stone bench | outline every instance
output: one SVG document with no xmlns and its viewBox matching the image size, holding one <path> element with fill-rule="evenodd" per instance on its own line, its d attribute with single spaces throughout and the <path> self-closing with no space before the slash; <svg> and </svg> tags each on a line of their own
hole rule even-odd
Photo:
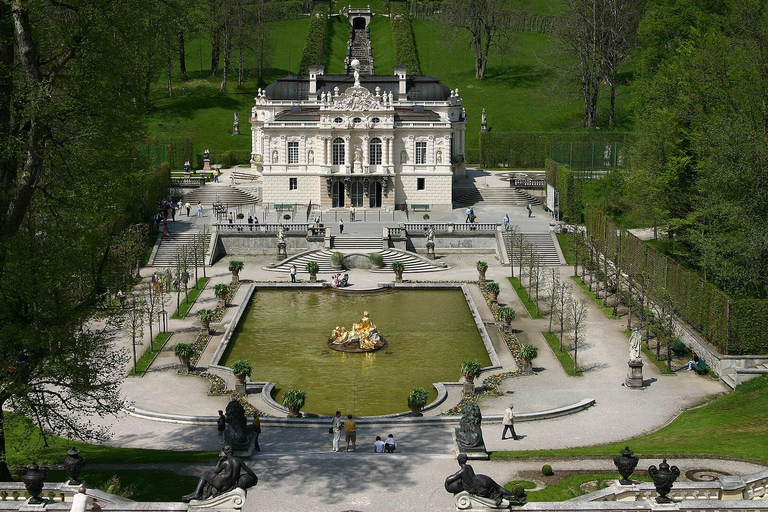
<svg viewBox="0 0 768 512">
<path fill-rule="evenodd" d="M 424 212 L 429 211 L 429 205 L 427 204 L 415 204 L 411 205 L 411 210 L 415 212 L 418 211 L 422 211 Z"/>
<path fill-rule="evenodd" d="M 274 204 L 274 208 L 276 211 L 293 210 L 294 205 L 291 203 L 281 203 L 279 204 Z"/>
</svg>

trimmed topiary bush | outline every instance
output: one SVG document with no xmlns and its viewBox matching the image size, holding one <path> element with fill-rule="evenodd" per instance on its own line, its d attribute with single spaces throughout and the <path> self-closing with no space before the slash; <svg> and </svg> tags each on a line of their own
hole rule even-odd
<svg viewBox="0 0 768 512">
<path fill-rule="evenodd" d="M 545 476 L 553 476 L 554 472 L 552 468 L 549 464 L 546 464 L 542 466 L 542 474 Z"/>
<path fill-rule="evenodd" d="M 374 267 L 379 268 L 383 266 L 384 260 L 383 262 L 383 257 L 381 253 L 371 253 L 369 257 L 369 259 Z"/>
</svg>

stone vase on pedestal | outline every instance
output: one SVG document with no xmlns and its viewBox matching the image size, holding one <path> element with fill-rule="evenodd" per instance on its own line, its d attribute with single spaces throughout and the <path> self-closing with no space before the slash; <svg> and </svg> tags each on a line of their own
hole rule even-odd
<svg viewBox="0 0 768 512">
<path fill-rule="evenodd" d="M 278 245 L 277 260 L 280 261 L 286 258 L 287 258 L 286 242 L 279 242 Z"/>
<path fill-rule="evenodd" d="M 642 360 L 629 360 L 628 363 L 628 375 L 624 385 L 628 388 L 639 389 L 644 387 L 643 380 L 643 374 L 642 372 L 643 364 Z"/>
<path fill-rule="evenodd" d="M 426 255 L 428 259 L 434 260 L 435 258 L 435 247 L 434 243 L 432 243 L 428 242 L 426 246 L 427 250 L 427 254 Z"/>
</svg>

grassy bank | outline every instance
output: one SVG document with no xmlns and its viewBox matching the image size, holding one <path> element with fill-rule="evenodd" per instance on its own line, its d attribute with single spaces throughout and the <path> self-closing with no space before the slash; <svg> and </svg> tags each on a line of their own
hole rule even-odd
<svg viewBox="0 0 768 512">
<path fill-rule="evenodd" d="M 186 298 L 180 302 L 179 308 L 170 318 L 179 319 L 184 318 L 206 286 L 210 279 L 210 277 L 200 277 L 197 282 L 196 286 L 189 289 Z"/>
<path fill-rule="evenodd" d="M 564 350 L 559 350 L 560 344 L 558 333 L 542 332 L 542 334 L 545 339 L 566 373 L 570 376 L 582 376 L 582 371 L 574 371 L 574 362 L 572 357 L 566 348 L 565 343 L 563 344 Z"/>
<path fill-rule="evenodd" d="M 173 333 L 171 332 L 159 332 L 154 338 L 150 344 L 146 348 L 144 352 L 138 360 L 135 369 L 131 369 L 128 374 L 130 376 L 143 376 L 158 353 Z"/>
<path fill-rule="evenodd" d="M 521 301 L 530 315 L 534 319 L 541 319 L 545 317 L 539 312 L 535 303 L 531 301 L 526 288 L 521 283 L 518 277 L 509 277 L 508 280 L 512 285 Z"/>
<path fill-rule="evenodd" d="M 736 458 L 757 461 L 764 464 L 768 464 L 768 376 L 762 376 L 741 385 L 733 392 L 719 396 L 707 405 L 684 412 L 668 425 L 653 433 L 615 443 L 597 446 L 556 450 L 535 450 L 494 452 L 491 457 L 498 458 L 547 457 L 580 457 L 591 456 L 614 457 L 627 445 L 640 457 L 659 457 L 664 456 L 669 458 L 698 456 Z"/>
</svg>

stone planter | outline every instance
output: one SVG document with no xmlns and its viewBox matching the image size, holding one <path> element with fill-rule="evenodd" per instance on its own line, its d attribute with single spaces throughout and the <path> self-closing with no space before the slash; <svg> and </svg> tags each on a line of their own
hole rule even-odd
<svg viewBox="0 0 768 512">
<path fill-rule="evenodd" d="M 210 327 L 210 322 L 202 322 L 202 328 L 205 333 L 205 334 L 210 335 L 211 332 Z"/>
<path fill-rule="evenodd" d="M 317 281 L 317 274 L 315 273 L 311 274 L 310 275 L 310 283 L 316 283 Z"/>
<path fill-rule="evenodd" d="M 478 270 L 478 277 L 479 281 L 486 281 L 486 271 L 482 271 Z"/>
<path fill-rule="evenodd" d="M 524 361 L 521 369 L 522 373 L 529 374 L 533 372 L 532 367 L 532 362 L 530 361 Z"/>
<path fill-rule="evenodd" d="M 497 303 L 498 301 L 498 295 L 497 293 L 489 292 L 489 296 L 492 303 Z"/>
<path fill-rule="evenodd" d="M 395 282 L 398 283 L 402 283 L 402 273 L 395 273 Z"/>
<path fill-rule="evenodd" d="M 234 270 L 232 273 L 232 283 L 238 283 L 239 281 L 239 271 L 235 272 Z"/>
<path fill-rule="evenodd" d="M 235 391 L 238 392 L 245 394 L 246 392 L 246 385 L 245 376 L 243 376 L 235 375 Z"/>
<path fill-rule="evenodd" d="M 464 394 L 474 394 L 475 389 L 474 376 L 465 375 L 465 381 L 463 389 Z"/>
<path fill-rule="evenodd" d="M 423 409 L 420 407 L 412 407 L 411 410 L 411 416 L 416 417 L 422 417 L 423 415 L 421 411 Z"/>
<path fill-rule="evenodd" d="M 293 418 L 299 418 L 303 417 L 303 416 L 299 409 L 297 409 L 289 408 L 289 412 L 288 417 Z"/>
<path fill-rule="evenodd" d="M 183 365 L 184 369 L 188 372 L 190 368 L 190 360 L 192 360 L 188 357 L 179 357 L 179 362 Z"/>
</svg>

